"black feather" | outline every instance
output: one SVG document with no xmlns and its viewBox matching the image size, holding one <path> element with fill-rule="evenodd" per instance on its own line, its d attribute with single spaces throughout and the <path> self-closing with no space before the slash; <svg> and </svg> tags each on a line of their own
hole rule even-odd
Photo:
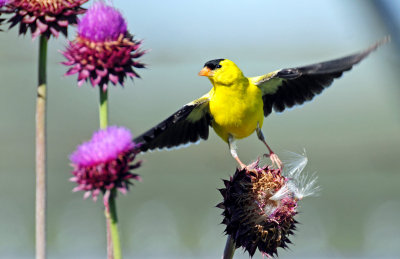
<svg viewBox="0 0 400 259">
<path fill-rule="evenodd" d="M 209 127 L 211 124 L 211 117 L 208 112 L 208 100 L 207 103 L 203 102 L 186 105 L 166 119 L 157 125 L 136 138 L 133 141 L 141 144 L 140 149 L 142 151 L 152 150 L 158 148 L 170 148 L 191 142 L 195 142 L 200 139 L 207 139 L 209 134 Z M 204 112 L 203 116 L 196 121 L 191 121 L 187 119 L 188 117 L 195 109 L 207 109 L 207 112 Z M 207 107 L 205 108 L 201 105 L 206 105 Z"/>
<path fill-rule="evenodd" d="M 264 108 L 264 116 L 268 116 L 272 112 L 272 108 L 278 112 L 282 112 L 285 108 L 289 108 L 297 104 L 299 105 L 304 103 L 304 102 L 312 100 L 315 95 L 320 94 L 323 90 L 332 84 L 333 80 L 340 77 L 344 72 L 349 70 L 356 64 L 366 57 L 379 46 L 387 42 L 389 38 L 386 38 L 369 48 L 356 54 L 329 61 L 301 67 L 284 69 L 280 70 L 273 77 L 266 81 L 261 82 L 260 84 L 266 84 L 268 88 L 268 81 L 279 80 L 283 80 L 274 93 L 269 92 L 263 96 Z"/>
<path fill-rule="evenodd" d="M 224 60 L 225 59 L 213 59 L 215 60 L 211 60 L 205 63 L 204 67 L 208 67 L 211 70 L 213 70 L 217 68 L 217 67 L 220 63 L 220 62 Z"/>
</svg>

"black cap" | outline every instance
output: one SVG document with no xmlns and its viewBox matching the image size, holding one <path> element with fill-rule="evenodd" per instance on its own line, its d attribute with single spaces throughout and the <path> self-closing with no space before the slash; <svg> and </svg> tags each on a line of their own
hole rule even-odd
<svg viewBox="0 0 400 259">
<path fill-rule="evenodd" d="M 224 59 L 213 59 L 215 60 L 211 60 L 205 63 L 204 67 L 208 67 L 209 69 L 213 70 L 215 69 L 220 67 L 220 66 L 218 67 L 218 65 L 219 65 L 221 61 L 226 60 Z"/>
</svg>

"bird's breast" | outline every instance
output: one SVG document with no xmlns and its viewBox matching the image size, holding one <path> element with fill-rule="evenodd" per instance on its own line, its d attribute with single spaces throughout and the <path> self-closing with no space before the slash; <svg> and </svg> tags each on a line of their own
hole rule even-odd
<svg viewBox="0 0 400 259">
<path fill-rule="evenodd" d="M 213 127 L 217 134 L 226 141 L 227 141 L 229 134 L 236 138 L 245 138 L 254 132 L 258 124 L 262 127 L 263 117 L 263 105 L 261 92 L 256 86 L 250 85 L 246 87 L 239 89 L 231 87 L 215 87 L 214 94 L 210 101 L 210 112 L 213 118 Z"/>
</svg>

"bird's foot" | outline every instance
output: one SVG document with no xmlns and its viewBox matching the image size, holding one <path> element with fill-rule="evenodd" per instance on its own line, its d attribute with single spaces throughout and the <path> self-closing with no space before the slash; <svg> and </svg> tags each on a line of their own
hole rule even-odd
<svg viewBox="0 0 400 259">
<path fill-rule="evenodd" d="M 239 170 L 243 171 L 244 169 L 246 174 L 250 174 L 251 172 L 256 173 L 257 173 L 257 169 L 254 167 L 250 165 L 246 165 L 242 164 L 244 165 L 240 165 Z"/>
<path fill-rule="evenodd" d="M 256 171 L 255 167 L 251 164 L 250 165 L 246 165 L 242 163 L 239 163 L 238 169 L 242 171 L 244 170 L 247 172 L 245 173 L 255 172 L 256 172 Z"/>
<path fill-rule="evenodd" d="M 242 164 L 244 163 L 239 163 L 239 170 L 245 170 L 247 174 L 248 173 L 252 172 L 257 173 L 257 169 L 260 161 L 260 158 L 257 159 L 257 160 L 253 162 L 248 165 Z"/>
<path fill-rule="evenodd" d="M 244 170 L 247 172 L 245 173 L 255 172 L 256 174 L 258 166 L 260 161 L 260 158 L 256 158 L 258 159 L 248 165 L 246 165 L 242 162 L 241 161 L 238 157 L 235 157 L 236 160 L 238 164 L 238 169 L 240 170 Z M 266 154 L 265 154 L 265 156 L 270 156 Z M 278 157 L 279 163 L 280 161 Z"/>
<path fill-rule="evenodd" d="M 246 166 L 246 165 L 241 162 L 240 161 L 238 168 L 238 169 L 243 170 L 247 169 L 246 170 L 249 168 Z"/>
<path fill-rule="evenodd" d="M 240 160 L 238 156 L 234 156 L 234 158 L 237 162 L 239 166 L 238 165 L 238 169 L 242 170 L 246 169 L 247 171 L 247 166 Z"/>
<path fill-rule="evenodd" d="M 275 153 L 271 152 L 270 154 L 264 154 L 264 156 L 270 158 L 271 162 L 272 162 L 272 166 L 274 166 L 278 168 L 278 169 L 282 169 L 283 165 L 282 161 L 279 158 Z"/>
</svg>

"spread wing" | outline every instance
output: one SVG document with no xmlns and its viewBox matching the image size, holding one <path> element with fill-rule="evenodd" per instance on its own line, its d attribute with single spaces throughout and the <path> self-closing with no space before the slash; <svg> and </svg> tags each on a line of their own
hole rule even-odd
<svg viewBox="0 0 400 259">
<path fill-rule="evenodd" d="M 209 134 L 209 127 L 211 123 L 211 116 L 209 112 L 209 96 L 207 94 L 202 97 L 184 106 L 165 120 L 161 122 L 157 125 L 144 133 L 133 140 L 136 143 L 141 143 L 140 150 L 143 151 L 152 150 L 158 148 L 170 148 L 191 142 L 195 142 L 200 139 L 207 139 Z"/>
<path fill-rule="evenodd" d="M 387 42 L 389 38 L 384 39 L 361 52 L 341 58 L 329 61 L 296 68 L 281 69 L 262 76 L 250 78 L 250 80 L 260 88 L 263 92 L 264 116 L 269 115 L 272 111 L 272 107 L 275 111 L 280 112 L 295 105 L 299 105 L 310 100 L 316 95 L 320 93 L 333 82 L 334 78 L 339 78 L 344 72 L 349 70 L 381 45 Z"/>
</svg>

